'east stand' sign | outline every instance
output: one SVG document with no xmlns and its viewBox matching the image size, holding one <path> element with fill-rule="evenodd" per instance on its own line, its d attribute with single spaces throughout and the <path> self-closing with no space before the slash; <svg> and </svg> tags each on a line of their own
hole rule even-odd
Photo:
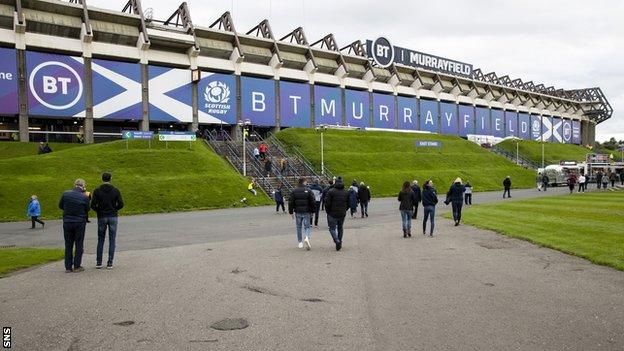
<svg viewBox="0 0 624 351">
<path fill-rule="evenodd" d="M 366 41 L 366 50 L 368 57 L 374 60 L 377 65 L 383 68 L 387 67 L 394 63 L 415 67 L 419 67 L 430 70 L 457 76 L 470 77 L 473 69 L 472 65 L 436 56 L 391 45 L 388 39 L 380 37 L 373 41 L 369 40 Z"/>
</svg>

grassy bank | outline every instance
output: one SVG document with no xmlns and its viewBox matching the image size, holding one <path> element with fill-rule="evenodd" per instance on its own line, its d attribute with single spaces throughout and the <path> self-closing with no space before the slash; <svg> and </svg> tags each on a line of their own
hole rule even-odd
<svg viewBox="0 0 624 351">
<path fill-rule="evenodd" d="M 38 151 L 39 143 L 33 142 L 0 142 L 0 160 L 11 158 L 27 156 L 37 155 Z M 49 145 L 54 152 L 59 151 L 82 146 L 85 144 L 71 143 L 49 143 Z"/>
<path fill-rule="evenodd" d="M 213 152 L 201 141 L 194 142 L 190 148 L 187 142 L 171 142 L 166 145 L 162 142 L 152 141 L 150 150 L 146 141 L 131 141 L 127 150 L 125 141 L 114 142 L 83 146 L 54 152 L 49 154 L 0 159 L 0 221 L 26 220 L 26 206 L 30 195 L 35 194 L 40 198 L 44 218 L 58 218 L 61 214 L 58 208 L 58 200 L 63 191 L 72 188 L 75 178 L 85 178 L 88 190 L 92 190 L 101 183 L 100 175 L 104 171 L 112 171 L 114 183 L 122 192 L 126 205 L 121 214 L 135 214 L 229 207 L 239 203 L 240 198 L 247 197 L 250 205 L 269 204 L 271 199 L 263 195 L 254 198 L 246 191 L 247 181 L 241 176 L 224 160 Z"/>
<path fill-rule="evenodd" d="M 403 181 L 416 179 L 420 182 L 430 178 L 441 189 L 446 189 L 457 176 L 469 181 L 476 191 L 486 191 L 502 189 L 502 181 L 507 175 L 511 176 L 514 188 L 528 188 L 533 186 L 535 174 L 532 170 L 526 170 L 491 152 L 473 143 L 457 137 L 428 134 L 413 134 L 386 132 L 328 130 L 324 136 L 325 164 L 335 175 L 341 175 L 350 182 L 353 178 L 369 183 L 374 196 L 393 196 L 397 194 Z M 318 133 L 310 129 L 292 129 L 281 130 L 276 136 L 285 144 L 291 147 L 296 146 L 318 169 L 320 164 L 320 138 Z M 442 148 L 415 148 L 415 140 L 436 140 L 442 142 Z"/>
<path fill-rule="evenodd" d="M 64 255 L 63 249 L 49 248 L 0 248 L 0 277 L 4 277 L 9 273 L 18 270 L 49 262 L 55 261 L 63 259 Z"/>
<path fill-rule="evenodd" d="M 584 147 L 578 145 L 553 143 L 544 143 L 544 153 L 545 165 L 556 164 L 563 160 L 584 161 L 587 153 L 592 152 Z M 518 149 L 520 156 L 533 162 L 541 166 L 542 152 L 542 142 L 524 140 L 519 142 Z M 516 153 L 516 142 L 513 140 L 506 140 L 496 145 L 503 149 L 514 154 Z"/>
<path fill-rule="evenodd" d="M 475 206 L 463 213 L 462 218 L 464 222 L 481 228 L 493 230 L 505 235 L 530 241 L 536 244 L 588 259 L 592 262 L 624 270 L 624 191 L 607 191 L 548 197 Z"/>
</svg>

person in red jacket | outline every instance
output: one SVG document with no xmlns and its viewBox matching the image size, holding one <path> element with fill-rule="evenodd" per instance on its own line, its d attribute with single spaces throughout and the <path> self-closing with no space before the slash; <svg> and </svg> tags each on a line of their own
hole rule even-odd
<svg viewBox="0 0 624 351">
<path fill-rule="evenodd" d="M 266 144 L 265 143 L 261 143 L 259 147 L 260 157 L 260 158 L 264 159 L 265 158 L 268 151 L 268 148 Z"/>
</svg>

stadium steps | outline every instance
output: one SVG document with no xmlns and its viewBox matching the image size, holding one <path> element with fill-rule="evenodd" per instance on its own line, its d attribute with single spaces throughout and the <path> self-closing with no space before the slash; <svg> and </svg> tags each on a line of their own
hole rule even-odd
<svg viewBox="0 0 624 351">
<path fill-rule="evenodd" d="M 493 152 L 506 158 L 512 162 L 521 166 L 528 169 L 529 168 L 537 170 L 541 166 L 521 156 L 517 156 L 515 153 L 511 153 L 497 146 L 494 146 L 488 149 Z"/>
</svg>

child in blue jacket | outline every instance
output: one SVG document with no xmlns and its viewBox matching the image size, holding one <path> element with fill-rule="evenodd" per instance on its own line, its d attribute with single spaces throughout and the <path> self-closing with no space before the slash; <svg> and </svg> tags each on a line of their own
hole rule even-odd
<svg viewBox="0 0 624 351">
<path fill-rule="evenodd" d="M 37 217 L 41 217 L 41 208 L 40 204 L 36 195 L 32 195 L 30 200 L 28 204 L 27 213 L 27 217 L 28 215 L 31 219 L 32 224 L 31 229 L 35 229 L 35 223 L 41 224 L 43 228 L 46 224 Z"/>
</svg>

